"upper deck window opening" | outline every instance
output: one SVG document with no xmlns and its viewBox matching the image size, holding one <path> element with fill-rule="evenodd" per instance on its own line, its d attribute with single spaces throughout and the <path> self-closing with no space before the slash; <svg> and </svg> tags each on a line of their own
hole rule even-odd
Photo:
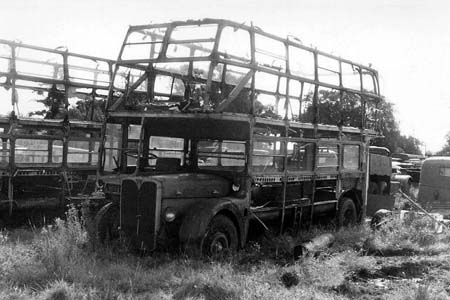
<svg viewBox="0 0 450 300">
<path fill-rule="evenodd" d="M 165 71 L 185 76 L 188 75 L 189 66 L 189 62 L 188 61 L 184 61 L 182 62 L 170 62 L 162 63 L 162 62 L 154 64 L 154 68 L 158 70 Z"/>
<path fill-rule="evenodd" d="M 222 80 L 223 75 L 224 65 L 222 64 L 217 64 L 214 69 L 213 71 L 212 78 L 213 81 L 218 81 L 218 82 Z M 194 65 L 195 67 L 195 64 Z"/>
<path fill-rule="evenodd" d="M 341 121 L 344 126 L 360 127 L 362 123 L 363 113 L 361 96 L 355 93 L 345 92 L 340 100 L 341 104 Z M 336 95 L 339 92 L 335 91 Z"/>
<path fill-rule="evenodd" d="M 338 86 L 340 85 L 339 75 L 340 73 L 339 62 L 338 60 L 321 55 L 318 55 L 318 69 L 319 81 L 330 84 Z"/>
<path fill-rule="evenodd" d="M 364 69 L 362 71 L 363 86 L 363 90 L 367 92 L 374 93 L 376 93 L 376 88 L 375 77 L 372 72 Z"/>
<path fill-rule="evenodd" d="M 156 93 L 160 93 L 170 95 L 183 96 L 185 92 L 185 87 L 183 81 L 179 78 L 177 78 L 169 76 L 161 75 L 157 75 L 155 79 L 154 90 Z"/>
<path fill-rule="evenodd" d="M 89 59 L 73 56 L 69 56 L 68 61 L 69 77 L 71 81 L 76 82 L 89 84 L 106 87 L 109 86 L 110 82 L 109 66 L 106 61 L 101 61 Z"/>
<path fill-rule="evenodd" d="M 250 69 L 234 66 L 228 65 L 226 71 L 225 80 L 226 84 L 237 85 L 243 80 L 246 75 L 250 70 Z M 250 87 L 251 83 L 250 79 L 245 85 L 245 87 Z"/>
<path fill-rule="evenodd" d="M 172 31 L 170 39 L 172 41 L 186 40 L 203 39 L 214 39 L 216 35 L 218 26 L 217 24 L 204 24 L 200 25 L 194 25 L 176 26 Z"/>
<path fill-rule="evenodd" d="M 288 115 L 288 119 L 293 120 L 299 121 L 300 119 L 302 104 L 302 99 L 299 97 L 303 96 L 302 93 L 302 85 L 299 81 L 295 80 L 289 80 L 289 94 Z"/>
<path fill-rule="evenodd" d="M 340 98 L 341 96 L 339 91 L 327 88 L 320 86 L 318 92 L 318 122 L 322 124 L 335 125 L 339 124 L 343 119 L 346 115 L 346 111 L 343 110 L 343 106 Z M 308 94 L 302 100 L 302 111 L 301 122 L 313 122 L 314 118 L 314 110 L 312 104 L 313 94 L 312 92 Z M 352 116 L 356 114 L 354 112 L 349 105 L 349 112 Z"/>
<path fill-rule="evenodd" d="M 280 77 L 264 72 L 256 72 L 255 77 L 255 88 L 258 90 L 262 90 L 274 93 L 278 91 L 278 87 L 280 86 Z M 286 84 L 284 80 L 284 82 L 284 88 Z"/>
<path fill-rule="evenodd" d="M 298 116 L 297 120 L 301 122 L 312 122 L 312 111 L 313 95 L 315 86 L 313 84 L 305 83 L 301 83 L 299 89 L 300 87 L 300 96 L 297 104 L 294 99 L 291 103 L 291 107 L 293 116 L 297 115 Z M 291 89 L 292 84 L 289 88 Z"/>
<path fill-rule="evenodd" d="M 314 69 L 315 71 L 314 62 L 314 56 L 312 52 L 307 50 L 292 46 L 289 46 L 289 66 L 291 74 L 305 78 L 310 79 L 314 79 Z"/>
<path fill-rule="evenodd" d="M 124 67 L 120 66 L 115 75 L 114 82 L 114 87 L 118 89 L 122 89 L 123 90 L 131 86 L 136 82 L 138 81 L 140 77 L 144 74 L 144 71 L 138 69 L 132 68 Z M 138 91 L 146 91 L 147 89 L 147 80 L 146 80 L 138 86 L 135 90 Z"/>
<path fill-rule="evenodd" d="M 162 43 L 166 30 L 165 26 L 160 28 L 154 28 L 135 31 L 130 32 L 125 43 L 123 51 L 121 58 L 123 60 L 139 60 L 156 59 L 159 55 L 161 51 L 162 47 Z"/>
<path fill-rule="evenodd" d="M 210 55 L 213 47 L 213 43 L 212 42 L 208 43 L 181 43 L 169 44 L 166 54 L 166 57 L 171 58 L 178 58 L 201 57 L 206 57 Z"/>
<path fill-rule="evenodd" d="M 267 118 L 276 119 L 281 119 L 285 117 L 286 109 L 285 110 L 286 99 L 285 97 L 281 97 L 264 93 L 259 93 L 255 102 L 255 112 L 258 116 Z"/>
<path fill-rule="evenodd" d="M 192 74 L 194 78 L 198 78 L 207 79 L 210 66 L 211 63 L 208 61 L 197 61 L 193 63 L 193 74 Z M 217 78 L 212 79 L 217 81 Z M 213 75 L 214 77 L 214 72 Z"/>
<path fill-rule="evenodd" d="M 205 24 L 207 25 L 193 26 L 178 26 L 173 29 L 166 54 L 166 57 L 205 57 L 210 55 L 213 48 L 217 31 L 217 24 Z"/>
<path fill-rule="evenodd" d="M 61 54 L 53 53 L 46 51 L 32 49 L 24 47 L 16 47 L 16 70 L 18 74 L 36 76 L 44 77 L 53 79 L 60 80 L 64 79 L 63 64 L 63 57 Z"/>
<path fill-rule="evenodd" d="M 250 33 L 246 30 L 229 26 L 227 26 L 222 29 L 218 51 L 223 55 L 225 59 L 249 62 L 251 58 L 250 37 Z"/>
<path fill-rule="evenodd" d="M 290 120 L 299 121 L 300 117 L 300 103 L 299 99 L 293 98 L 289 98 L 289 102 L 287 106 L 287 118 Z"/>
<path fill-rule="evenodd" d="M 271 68 L 276 70 L 280 72 L 286 72 L 286 47 L 282 42 L 259 34 L 255 34 L 255 45 L 256 47 L 255 52 L 255 59 L 257 63 L 265 67 Z"/>
<path fill-rule="evenodd" d="M 47 115 L 53 118 L 63 118 L 62 114 L 59 114 L 64 110 L 64 105 L 62 101 L 55 103 L 59 110 L 49 111 L 48 107 L 44 104 L 49 95 L 49 91 L 44 91 L 39 94 L 33 91 L 32 87 L 37 87 L 46 88 L 50 89 L 54 96 L 62 96 L 64 93 L 63 87 L 57 85 L 57 88 L 53 88 L 49 85 L 45 85 L 38 82 L 34 82 L 28 81 L 28 82 L 32 88 L 18 88 L 17 86 L 22 84 L 22 80 L 17 80 L 16 85 L 15 93 L 16 99 L 19 99 L 18 103 L 20 112 L 21 114 L 26 115 L 31 114 L 35 117 L 37 116 L 41 118 L 45 117 Z M 10 97 L 5 99 L 11 99 L 11 93 L 14 89 L 10 89 L 8 92 L 6 89 L 0 88 L 0 97 Z M 21 131 L 18 127 L 15 131 L 16 133 Z M 53 113 L 56 112 L 56 115 Z M 26 101 L 22 101 L 26 99 Z"/>
<path fill-rule="evenodd" d="M 380 115 L 383 109 L 384 103 L 379 99 L 363 96 L 359 98 L 366 103 L 365 115 L 366 127 L 369 128 L 379 128 L 380 124 L 379 121 Z"/>
<path fill-rule="evenodd" d="M 194 62 L 193 63 L 193 72 L 192 76 L 195 78 L 207 79 L 211 64 L 211 62 L 209 61 L 196 61 Z M 224 65 L 219 63 L 220 64 L 215 65 L 215 66 L 212 72 L 212 77 L 210 78 L 214 81 L 218 82 L 222 81 L 222 77 L 224 68 Z M 231 75 L 229 76 L 233 76 L 235 75 Z"/>
<path fill-rule="evenodd" d="M 346 63 L 342 63 L 341 65 L 342 69 L 342 82 L 343 86 L 347 88 L 352 89 L 359 91 L 361 88 L 360 68 L 350 64 Z"/>
</svg>

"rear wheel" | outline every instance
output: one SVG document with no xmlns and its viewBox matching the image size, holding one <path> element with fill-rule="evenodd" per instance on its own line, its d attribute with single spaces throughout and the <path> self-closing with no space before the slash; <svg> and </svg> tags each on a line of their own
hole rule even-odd
<svg viewBox="0 0 450 300">
<path fill-rule="evenodd" d="M 120 224 L 119 215 L 119 206 L 113 203 L 108 203 L 99 210 L 95 218 L 96 233 L 97 241 L 101 243 L 107 243 L 119 239 L 119 228 Z"/>
<path fill-rule="evenodd" d="M 338 211 L 338 226 L 341 227 L 350 226 L 355 224 L 357 220 L 357 216 L 356 209 L 355 205 L 352 199 L 348 198 L 343 198 L 340 203 Z"/>
<path fill-rule="evenodd" d="M 225 255 L 228 253 L 236 251 L 238 247 L 238 235 L 237 230 L 233 222 L 227 217 L 223 215 L 217 215 L 211 221 L 207 232 L 202 242 L 202 254 L 207 256 L 214 257 L 220 257 Z"/>
</svg>

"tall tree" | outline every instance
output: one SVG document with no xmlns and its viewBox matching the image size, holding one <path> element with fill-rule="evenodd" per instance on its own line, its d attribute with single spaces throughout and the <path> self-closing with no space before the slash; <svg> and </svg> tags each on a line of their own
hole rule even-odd
<svg viewBox="0 0 450 300">
<path fill-rule="evenodd" d="M 442 149 L 437 152 L 436 151 L 436 155 L 445 156 L 450 156 L 450 132 L 448 132 L 445 138 L 445 143 Z"/>
<path fill-rule="evenodd" d="M 394 115 L 394 105 L 390 102 L 383 98 L 377 106 L 369 108 L 368 118 L 367 122 L 376 127 L 379 132 L 381 133 L 382 137 L 372 140 L 372 145 L 377 146 L 386 147 L 392 152 L 416 154 L 421 154 L 420 146 L 423 145 L 419 140 L 411 136 L 402 135 Z M 362 113 L 361 100 L 359 96 L 355 94 L 345 93 L 341 94 L 339 91 L 327 90 L 320 90 L 318 97 L 318 107 L 319 123 L 358 127 L 362 125 Z M 307 122 L 312 122 L 313 118 L 313 109 L 310 105 L 301 120 Z M 312 103 L 312 94 L 308 94 L 307 98 Z"/>
<path fill-rule="evenodd" d="M 344 93 L 341 95 L 338 91 L 328 90 L 319 90 L 318 100 L 318 113 L 319 123 L 328 124 L 347 126 L 360 127 L 362 123 L 362 114 L 360 102 L 360 98 L 354 94 Z M 313 106 L 311 104 L 307 109 L 301 120 L 303 122 L 312 122 L 314 118 Z M 312 93 L 306 96 L 306 102 L 312 103 L 313 94 Z"/>
<path fill-rule="evenodd" d="M 64 91 L 58 90 L 55 84 L 48 90 L 48 93 L 46 99 L 36 100 L 36 101 L 43 104 L 45 107 L 45 109 L 39 111 L 31 112 L 30 111 L 29 116 L 42 116 L 46 119 L 64 118 L 65 114 L 65 107 L 64 103 L 65 99 L 65 95 Z"/>
<path fill-rule="evenodd" d="M 383 99 L 379 105 L 378 110 L 379 114 L 378 115 L 378 127 L 383 137 L 374 140 L 372 145 L 380 146 L 388 148 L 391 152 L 395 153 L 399 153 L 422 154 L 421 148 L 422 142 L 416 138 L 408 135 L 402 135 L 399 129 L 399 127 L 394 115 L 394 105 L 385 99 Z"/>
<path fill-rule="evenodd" d="M 69 119 L 78 120 L 90 120 L 99 122 L 103 120 L 105 108 L 105 102 L 103 98 L 97 99 L 96 97 L 92 100 L 92 95 L 76 94 L 78 95 L 69 94 L 69 97 L 75 96 L 80 99 L 73 105 L 66 110 L 65 105 L 65 91 L 57 89 L 56 85 L 54 85 L 48 90 L 47 97 L 36 101 L 43 104 L 45 108 L 39 111 L 30 112 L 28 116 L 42 116 L 46 119 L 64 119 L 68 115 Z"/>
</svg>

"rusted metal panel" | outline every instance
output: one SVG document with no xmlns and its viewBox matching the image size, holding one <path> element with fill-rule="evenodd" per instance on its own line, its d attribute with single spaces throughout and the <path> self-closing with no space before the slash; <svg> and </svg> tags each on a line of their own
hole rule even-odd
<svg viewBox="0 0 450 300">
<path fill-rule="evenodd" d="M 377 154 L 370 154 L 370 174 L 374 175 L 385 176 L 391 176 L 392 172 L 392 167 L 390 158 L 386 156 Z"/>
<path fill-rule="evenodd" d="M 205 198 L 209 197 L 214 198 L 227 196 L 230 192 L 230 188 L 229 181 L 215 174 L 186 173 L 160 176 L 156 175 L 152 177 L 156 180 L 160 180 L 163 187 L 162 190 L 162 198 Z"/>
<path fill-rule="evenodd" d="M 141 250 L 151 251 L 155 249 L 156 245 L 156 240 L 160 222 L 161 200 L 161 196 L 159 184 L 154 181 L 145 181 L 140 184 L 136 180 L 130 179 L 124 179 L 122 182 L 120 202 L 121 221 L 120 219 L 121 229 L 126 233 L 126 237 L 130 239 L 134 247 Z"/>
<path fill-rule="evenodd" d="M 156 182 L 150 181 L 145 181 L 141 185 L 137 199 L 138 204 L 136 220 L 137 232 L 137 240 L 139 249 L 143 249 L 153 251 L 156 247 L 156 240 L 160 222 L 161 196 Z"/>
</svg>

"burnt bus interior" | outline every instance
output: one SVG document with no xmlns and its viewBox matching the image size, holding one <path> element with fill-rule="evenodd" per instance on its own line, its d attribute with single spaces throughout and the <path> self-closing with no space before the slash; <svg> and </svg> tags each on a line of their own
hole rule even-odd
<svg viewBox="0 0 450 300">
<path fill-rule="evenodd" d="M 304 216 L 336 209 L 343 192 L 361 191 L 364 184 L 369 139 L 376 135 L 378 105 L 381 99 L 376 70 L 305 46 L 295 38 L 281 38 L 263 31 L 257 27 L 224 20 L 206 19 L 202 20 L 138 26 L 130 26 L 120 50 L 106 107 L 106 133 L 102 153 L 102 165 L 104 173 L 115 172 L 139 175 L 170 171 L 214 172 L 230 178 L 240 192 L 234 195 L 247 198 L 255 215 L 271 215 L 284 220 L 286 208 L 292 208 L 293 221 L 298 222 L 298 211 L 305 209 Z M 364 197 L 360 194 L 353 197 Z"/>
<path fill-rule="evenodd" d="M 95 177 L 98 167 L 102 127 L 101 106 L 108 94 L 113 66 L 113 61 L 72 53 L 64 49 L 51 49 L 29 45 L 18 42 L 0 40 L 0 95 L 2 102 L 2 117 L 0 117 L 0 136 L 2 143 L 0 151 L 0 193 L 1 213 L 4 220 L 15 211 L 31 210 L 39 215 L 48 212 L 50 207 L 62 211 L 70 198 L 75 199 L 79 193 L 88 193 L 94 190 Z"/>
</svg>

